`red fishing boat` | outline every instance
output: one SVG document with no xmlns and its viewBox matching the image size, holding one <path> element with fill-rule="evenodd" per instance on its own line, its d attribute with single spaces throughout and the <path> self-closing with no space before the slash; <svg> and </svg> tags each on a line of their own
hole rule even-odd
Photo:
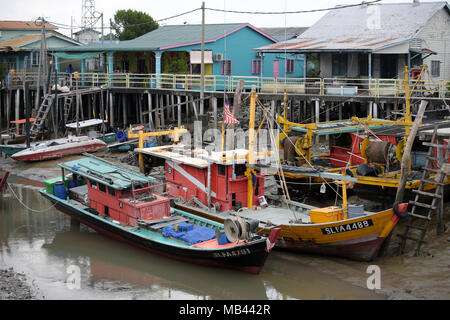
<svg viewBox="0 0 450 320">
<path fill-rule="evenodd" d="M 254 233 L 259 225 L 259 220 L 248 223 L 238 219 L 229 219 L 222 224 L 181 211 L 170 207 L 170 199 L 157 191 L 163 186 L 158 184 L 156 179 L 139 174 L 93 157 L 58 164 L 62 169 L 62 177 L 46 181 L 46 190 L 41 190 L 41 194 L 54 203 L 56 208 L 77 221 L 84 224 L 102 234 L 156 254 L 191 263 L 216 267 L 235 269 L 255 274 L 259 273 L 272 249 L 280 230 L 274 227 L 268 238 Z M 69 171 L 69 178 L 64 174 Z"/>
</svg>

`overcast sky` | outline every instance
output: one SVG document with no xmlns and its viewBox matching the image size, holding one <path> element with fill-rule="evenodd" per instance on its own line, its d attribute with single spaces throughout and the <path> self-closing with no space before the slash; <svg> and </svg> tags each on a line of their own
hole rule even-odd
<svg viewBox="0 0 450 320">
<path fill-rule="evenodd" d="M 40 16 L 44 16 L 49 21 L 67 25 L 67 29 L 58 29 L 62 33 L 70 35 L 71 16 L 76 26 L 81 25 L 82 5 L 82 0 L 57 1 L 53 0 L 0 0 L 0 20 L 34 20 Z M 201 7 L 202 1 L 197 0 L 95 0 L 96 12 L 104 12 L 105 25 L 109 25 L 109 19 L 113 17 L 116 11 L 122 9 L 131 9 L 146 12 L 156 21 Z M 274 12 L 308 10 L 333 7 L 340 4 L 354 4 L 359 3 L 363 0 L 281 0 L 277 1 L 271 0 L 204 0 L 206 8 L 212 8 L 243 11 L 255 11 Z M 206 15 L 206 23 L 222 23 L 247 22 L 257 27 L 297 27 L 310 26 L 327 12 L 280 15 L 261 15 L 215 12 L 207 10 Z M 159 23 L 162 24 L 181 24 L 186 22 L 190 24 L 201 24 L 201 11 L 197 11 L 187 15 Z M 402 2 L 410 3 L 414 0 L 383 0 L 382 3 L 397 3 Z M 437 0 L 420 0 L 424 2 L 435 1 Z M 105 30 L 105 34 L 110 32 Z M 96 26 L 100 27 L 100 23 Z"/>
</svg>

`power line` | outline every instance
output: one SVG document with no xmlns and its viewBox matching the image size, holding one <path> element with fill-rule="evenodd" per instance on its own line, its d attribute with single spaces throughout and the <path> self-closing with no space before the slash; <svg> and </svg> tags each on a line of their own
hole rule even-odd
<svg viewBox="0 0 450 320">
<path fill-rule="evenodd" d="M 294 14 L 311 13 L 327 11 L 336 10 L 345 8 L 361 6 L 366 5 L 373 4 L 383 1 L 381 0 L 373 0 L 371 1 L 364 1 L 360 3 L 356 4 L 341 5 L 336 7 L 323 8 L 317 9 L 306 10 L 290 11 L 270 12 L 252 11 L 245 11 L 231 10 L 212 8 L 204 8 L 207 10 L 219 12 L 241 14 L 264 15 L 281 15 Z M 156 23 L 176 18 L 198 11 L 203 8 L 196 8 L 173 16 L 161 19 L 154 20 Z M 50 23 L 59 27 L 59 28 L 69 30 L 73 28 L 77 28 L 81 29 L 81 26 L 70 26 L 66 24 L 48 21 Z M 131 24 L 125 25 L 128 27 L 139 26 L 154 23 L 152 22 L 144 22 L 144 23 L 129 25 Z M 93 27 L 90 29 L 101 29 L 101 27 Z M 106 25 L 105 28 L 108 28 Z"/>
<path fill-rule="evenodd" d="M 364 1 L 358 4 L 341 5 L 334 7 L 306 10 L 293 11 L 271 12 L 249 11 L 244 11 L 230 10 L 211 8 L 204 8 L 207 10 L 221 12 L 233 13 L 240 14 L 266 15 L 280 15 L 291 14 L 312 13 L 326 11 L 336 10 L 345 8 L 354 7 L 372 4 L 377 3 L 383 0 L 374 0 L 372 1 Z"/>
</svg>

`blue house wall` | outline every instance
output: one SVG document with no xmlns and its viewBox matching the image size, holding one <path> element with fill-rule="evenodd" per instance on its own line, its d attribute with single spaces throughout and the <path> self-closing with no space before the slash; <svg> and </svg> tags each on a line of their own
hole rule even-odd
<svg viewBox="0 0 450 320">
<path fill-rule="evenodd" d="M 295 62 L 295 71 L 292 73 L 286 73 L 284 54 L 265 54 L 262 59 L 253 49 L 275 43 L 273 41 L 262 34 L 249 27 L 246 27 L 225 36 L 214 42 L 209 43 L 205 43 L 205 50 L 211 50 L 214 55 L 219 53 L 223 54 L 223 60 L 231 60 L 232 66 L 232 72 L 229 76 L 246 77 L 273 77 L 273 64 L 274 60 L 280 60 L 279 64 L 280 68 L 279 77 L 296 78 L 304 78 L 304 64 L 303 55 L 297 55 Z M 184 46 L 162 51 L 184 51 L 189 52 L 202 49 L 200 44 Z M 252 73 L 252 60 L 262 60 L 262 73 Z M 219 76 L 223 75 L 222 70 L 222 62 L 213 62 L 213 75 Z M 251 88 L 251 82 L 246 84 L 246 88 Z M 223 86 L 218 86 L 217 90 L 223 90 Z M 287 58 L 293 58 L 289 53 Z"/>
</svg>

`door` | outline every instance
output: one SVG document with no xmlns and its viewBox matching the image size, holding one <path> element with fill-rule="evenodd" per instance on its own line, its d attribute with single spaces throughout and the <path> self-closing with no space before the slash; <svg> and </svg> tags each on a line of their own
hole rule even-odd
<svg viewBox="0 0 450 320">
<path fill-rule="evenodd" d="M 279 78 L 280 68 L 279 60 L 274 60 L 273 63 L 273 77 L 275 78 Z"/>
</svg>

